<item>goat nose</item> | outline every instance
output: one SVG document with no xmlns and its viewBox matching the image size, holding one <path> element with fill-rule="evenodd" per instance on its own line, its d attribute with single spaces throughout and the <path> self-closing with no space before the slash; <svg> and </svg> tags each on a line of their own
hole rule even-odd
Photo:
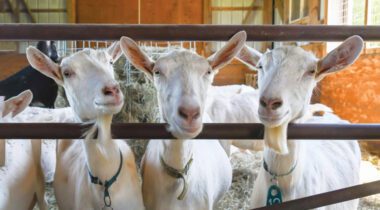
<svg viewBox="0 0 380 210">
<path fill-rule="evenodd" d="M 199 106 L 195 107 L 190 107 L 180 106 L 178 110 L 178 113 L 180 117 L 188 121 L 191 121 L 197 119 L 200 115 L 200 110 Z"/>
<path fill-rule="evenodd" d="M 260 99 L 260 105 L 265 108 L 272 110 L 275 110 L 281 107 L 283 103 L 282 99 L 276 98 L 267 99 L 262 97 Z"/>
<path fill-rule="evenodd" d="M 117 83 L 116 85 L 105 86 L 102 90 L 103 94 L 106 96 L 113 96 L 117 95 L 120 91 L 120 87 Z"/>
</svg>

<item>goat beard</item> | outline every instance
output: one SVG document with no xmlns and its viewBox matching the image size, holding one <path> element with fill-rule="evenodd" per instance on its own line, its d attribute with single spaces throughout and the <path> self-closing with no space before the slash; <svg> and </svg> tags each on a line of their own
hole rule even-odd
<svg viewBox="0 0 380 210">
<path fill-rule="evenodd" d="M 279 126 L 275 127 L 269 127 L 265 126 L 264 134 L 264 138 L 265 146 L 269 147 L 270 148 L 276 152 L 280 154 L 288 154 L 289 150 L 288 151 L 287 138 L 287 134 L 288 122 L 286 122 Z"/>
</svg>

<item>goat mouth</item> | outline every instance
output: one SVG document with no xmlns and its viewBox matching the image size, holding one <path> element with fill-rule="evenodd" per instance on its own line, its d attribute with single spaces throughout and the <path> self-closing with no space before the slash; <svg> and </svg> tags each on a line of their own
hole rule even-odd
<svg viewBox="0 0 380 210">
<path fill-rule="evenodd" d="M 182 138 L 189 139 L 196 137 L 201 131 L 203 126 L 202 125 L 202 124 L 198 126 L 184 126 L 179 123 L 177 123 L 169 125 L 169 131 L 177 138 L 184 139 Z"/>
<path fill-rule="evenodd" d="M 119 99 L 120 100 L 108 101 L 103 101 L 99 102 L 95 101 L 95 105 L 99 107 L 114 107 L 121 106 L 123 104 L 123 100 Z"/>
<path fill-rule="evenodd" d="M 273 126 L 279 125 L 288 117 L 290 112 L 288 111 L 281 115 L 271 115 L 273 116 L 263 115 L 259 114 L 260 121 L 262 121 L 264 125 L 272 127 Z"/>
</svg>

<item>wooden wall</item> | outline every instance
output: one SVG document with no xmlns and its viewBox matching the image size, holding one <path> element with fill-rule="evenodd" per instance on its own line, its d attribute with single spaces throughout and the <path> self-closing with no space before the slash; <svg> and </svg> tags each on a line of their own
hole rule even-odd
<svg viewBox="0 0 380 210">
<path fill-rule="evenodd" d="M 71 0 L 75 5 L 75 13 L 73 14 L 75 17 L 75 22 L 80 23 L 130 23 L 153 24 L 190 24 L 203 23 L 203 0 L 186 0 L 182 1 L 172 0 L 159 1 L 151 0 L 140 0 L 140 7 L 141 9 L 139 14 L 139 7 L 138 0 L 107 0 L 106 2 L 102 0 L 80 1 Z"/>
<path fill-rule="evenodd" d="M 10 75 L 22 69 L 28 65 L 28 62 L 25 55 L 24 54 L 12 53 L 0 53 L 0 80 L 2 80 L 6 78 Z"/>
<path fill-rule="evenodd" d="M 71 8 L 75 10 L 71 15 L 75 17 L 74 19 L 76 23 L 138 23 L 138 0 L 106 0 L 108 1 L 100 0 L 83 1 L 77 0 L 71 0 L 71 4 L 75 4 Z"/>
</svg>

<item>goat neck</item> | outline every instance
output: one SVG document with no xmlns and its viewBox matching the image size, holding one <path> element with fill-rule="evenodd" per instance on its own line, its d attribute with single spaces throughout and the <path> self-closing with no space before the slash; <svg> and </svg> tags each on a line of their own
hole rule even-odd
<svg viewBox="0 0 380 210">
<path fill-rule="evenodd" d="M 83 142 L 88 167 L 91 173 L 104 180 L 108 179 L 114 175 L 118 169 L 120 162 L 119 158 L 120 153 L 119 148 L 116 143 L 112 141 L 111 134 L 111 129 L 112 115 L 106 115 L 98 118 L 94 125 L 87 134 L 86 138 Z M 95 137 L 97 132 L 97 136 L 95 140 Z"/>
</svg>

